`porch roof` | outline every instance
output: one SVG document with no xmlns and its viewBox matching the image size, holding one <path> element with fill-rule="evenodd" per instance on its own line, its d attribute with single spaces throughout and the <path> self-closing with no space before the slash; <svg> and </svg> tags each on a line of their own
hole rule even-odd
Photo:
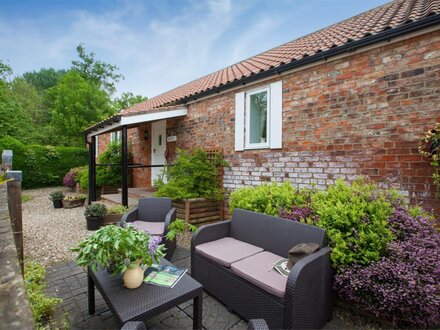
<svg viewBox="0 0 440 330">
<path fill-rule="evenodd" d="M 96 136 L 102 134 L 118 130 L 122 128 L 123 126 L 132 127 L 138 126 L 143 123 L 166 119 L 182 117 L 187 115 L 187 107 L 182 105 L 178 106 L 174 106 L 158 108 L 153 110 L 134 113 L 128 113 L 118 114 L 110 117 L 89 127 L 85 131 L 86 137 Z"/>
</svg>

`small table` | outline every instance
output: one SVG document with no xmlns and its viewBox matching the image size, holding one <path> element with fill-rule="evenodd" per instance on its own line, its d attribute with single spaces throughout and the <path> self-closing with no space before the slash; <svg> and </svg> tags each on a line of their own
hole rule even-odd
<svg viewBox="0 0 440 330">
<path fill-rule="evenodd" d="M 88 297 L 89 315 L 95 314 L 95 294 L 94 287 L 96 286 L 99 291 L 116 318 L 123 324 L 129 321 L 145 321 L 157 315 L 181 304 L 189 300 L 193 299 L 193 329 L 202 329 L 202 298 L 203 286 L 186 273 L 173 288 L 166 288 L 153 285 L 148 285 L 144 283 L 138 288 L 134 289 L 127 289 L 123 284 L 122 276 L 113 276 L 105 270 L 95 272 L 90 269 L 88 271 Z M 173 265 L 166 260 L 162 259 L 160 264 Z"/>
</svg>

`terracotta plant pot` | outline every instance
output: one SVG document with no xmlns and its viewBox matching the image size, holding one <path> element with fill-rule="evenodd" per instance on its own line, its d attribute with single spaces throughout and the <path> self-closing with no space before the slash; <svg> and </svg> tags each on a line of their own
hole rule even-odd
<svg viewBox="0 0 440 330">
<path fill-rule="evenodd" d="M 87 225 L 87 230 L 98 230 L 101 224 L 102 220 L 102 218 L 100 217 L 86 217 Z"/>
<path fill-rule="evenodd" d="M 142 284 L 144 277 L 144 270 L 140 267 L 139 263 L 141 262 L 137 262 L 129 265 L 128 269 L 124 272 L 124 274 L 123 278 L 125 287 L 132 289 L 138 288 Z"/>
<path fill-rule="evenodd" d="M 55 209 L 60 208 L 64 207 L 63 206 L 62 201 L 60 200 L 55 200 L 54 202 L 53 200 L 53 205 Z"/>
</svg>

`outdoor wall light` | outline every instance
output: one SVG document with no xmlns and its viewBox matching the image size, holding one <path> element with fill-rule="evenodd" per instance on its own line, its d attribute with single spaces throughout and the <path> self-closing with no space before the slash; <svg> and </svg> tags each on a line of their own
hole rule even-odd
<svg viewBox="0 0 440 330">
<path fill-rule="evenodd" d="M 148 140 L 149 136 L 149 134 L 148 130 L 145 130 L 143 136 L 145 140 Z"/>
</svg>

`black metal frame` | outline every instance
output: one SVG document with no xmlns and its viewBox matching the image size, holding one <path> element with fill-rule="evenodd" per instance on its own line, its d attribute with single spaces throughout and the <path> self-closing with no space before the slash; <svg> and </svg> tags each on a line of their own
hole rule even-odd
<svg viewBox="0 0 440 330">
<path fill-rule="evenodd" d="M 128 206 L 128 169 L 133 168 L 144 168 L 163 167 L 166 165 L 155 165 L 133 164 L 128 164 L 128 155 L 127 126 L 122 126 L 121 143 L 122 162 L 121 167 L 122 187 L 121 196 L 122 194 L 121 202 L 123 206 Z M 102 164 L 97 164 L 95 155 L 96 153 L 96 136 L 91 136 L 91 142 L 86 141 L 89 145 L 89 193 L 88 204 L 90 204 L 97 199 L 96 190 L 96 166 L 116 166 L 121 164 L 114 164 L 110 163 Z"/>
</svg>

